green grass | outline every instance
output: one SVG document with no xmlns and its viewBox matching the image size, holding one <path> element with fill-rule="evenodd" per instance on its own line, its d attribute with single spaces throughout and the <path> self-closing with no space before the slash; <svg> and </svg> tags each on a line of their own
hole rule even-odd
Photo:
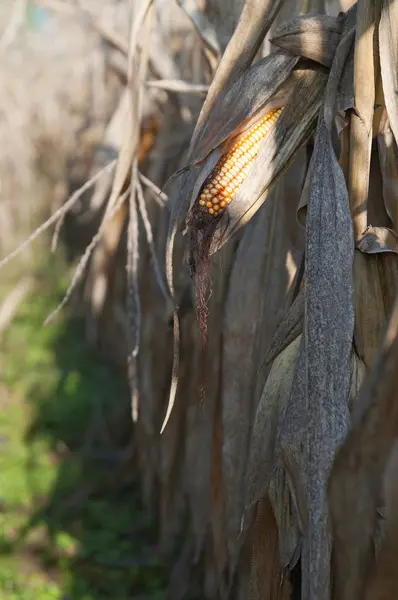
<svg viewBox="0 0 398 600">
<path fill-rule="evenodd" d="M 120 464 L 130 435 L 128 397 L 124 379 L 115 368 L 104 362 L 85 343 L 83 321 L 78 318 L 68 318 L 63 315 L 51 326 L 43 326 L 44 319 L 56 306 L 66 288 L 65 266 L 54 259 L 39 270 L 34 287 L 0 342 L 0 598 L 6 600 L 125 600 L 138 597 L 160 600 L 164 597 L 165 571 L 155 554 L 156 529 L 141 504 L 137 483 L 129 469 L 116 484 L 108 483 Z"/>
</svg>

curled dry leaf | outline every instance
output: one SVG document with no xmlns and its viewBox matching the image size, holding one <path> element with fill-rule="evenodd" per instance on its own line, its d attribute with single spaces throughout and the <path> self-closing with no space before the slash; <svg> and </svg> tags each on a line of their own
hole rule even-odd
<svg viewBox="0 0 398 600">
<path fill-rule="evenodd" d="M 374 254 L 388 252 L 392 252 L 398 255 L 398 235 L 391 229 L 384 227 L 375 227 L 369 226 L 361 237 L 357 243 L 357 248 L 362 252 L 368 254 Z"/>
<path fill-rule="evenodd" d="M 324 15 L 308 16 L 302 16 L 280 24 L 271 39 L 271 43 L 295 55 L 307 58 L 315 61 L 325 66 L 330 67 L 333 61 L 335 51 L 339 43 L 345 19 L 345 15 L 341 14 L 339 16 L 333 17 Z"/>
</svg>

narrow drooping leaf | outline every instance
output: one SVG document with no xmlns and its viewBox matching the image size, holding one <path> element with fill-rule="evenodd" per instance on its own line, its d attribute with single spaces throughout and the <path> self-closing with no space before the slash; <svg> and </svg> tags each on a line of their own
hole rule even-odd
<svg viewBox="0 0 398 600">
<path fill-rule="evenodd" d="M 333 61 L 335 51 L 339 43 L 343 27 L 345 16 L 341 14 L 336 17 L 322 15 L 297 17 L 297 18 L 280 24 L 271 38 L 271 43 L 295 55 L 308 58 L 328 67 L 330 67 Z"/>
<path fill-rule="evenodd" d="M 333 529 L 335 556 L 335 598 L 339 600 L 358 600 L 364 597 L 368 586 L 367 575 L 372 572 L 374 561 L 373 538 L 376 526 L 376 516 L 383 480 L 383 475 L 398 435 L 398 399 L 397 395 L 398 359 L 398 303 L 396 303 L 382 346 L 364 383 L 354 416 L 351 432 L 335 460 L 329 484 L 329 495 Z"/>
</svg>

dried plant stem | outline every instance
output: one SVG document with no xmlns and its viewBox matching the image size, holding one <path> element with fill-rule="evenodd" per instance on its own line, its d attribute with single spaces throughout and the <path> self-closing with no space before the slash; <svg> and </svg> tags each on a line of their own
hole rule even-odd
<svg viewBox="0 0 398 600">
<path fill-rule="evenodd" d="M 62 219 L 86 190 L 90 188 L 93 184 L 104 172 L 114 168 L 116 161 L 112 161 L 89 181 L 73 194 L 65 204 L 61 207 L 46 221 L 42 224 L 19 246 L 12 252 L 5 257 L 0 262 L 0 268 L 4 267 L 8 263 L 22 252 L 45 231 L 60 219 Z"/>
<path fill-rule="evenodd" d="M 138 178 L 136 184 L 136 189 L 139 213 L 140 213 L 143 223 L 148 244 L 154 269 L 157 282 L 162 293 L 167 302 L 168 299 L 168 295 L 160 268 L 156 253 L 151 223 L 150 222 L 147 211 L 143 191 Z"/>
<path fill-rule="evenodd" d="M 129 218 L 127 234 L 127 310 L 130 328 L 129 342 L 128 373 L 131 389 L 131 402 L 132 418 L 135 423 L 138 418 L 138 408 L 139 404 L 137 374 L 137 361 L 140 341 L 141 319 L 141 308 L 139 291 L 138 272 L 139 250 L 139 240 L 138 217 L 136 193 L 137 189 L 136 186 L 132 186 L 129 198 Z"/>
<path fill-rule="evenodd" d="M 139 408 L 138 377 L 138 359 L 141 325 L 141 312 L 138 275 L 139 247 L 138 213 L 137 206 L 137 190 L 139 185 L 137 152 L 139 141 L 139 126 L 142 116 L 143 94 L 143 82 L 146 78 L 149 55 L 149 42 L 152 20 L 153 9 L 152 0 L 146 0 L 140 7 L 132 21 L 130 36 L 128 63 L 128 81 L 131 92 L 131 107 L 133 127 L 130 151 L 131 167 L 130 171 L 131 181 L 131 191 L 129 199 L 129 217 L 127 237 L 127 310 L 130 329 L 128 364 L 128 374 L 131 391 L 131 407 L 133 423 L 138 420 Z M 137 66 L 136 51 L 138 32 L 143 24 L 145 25 L 143 35 L 142 52 Z M 132 1 L 131 6 L 131 14 L 134 15 L 134 5 Z M 148 242 L 152 232 L 150 226 Z"/>
<path fill-rule="evenodd" d="M 145 84 L 149 87 L 160 89 L 167 91 L 182 93 L 192 94 L 197 95 L 202 95 L 208 93 L 209 86 L 204 84 L 194 84 L 190 83 L 180 80 L 157 80 L 153 81 L 146 81 Z"/>
<path fill-rule="evenodd" d="M 76 268 L 66 293 L 60 304 L 57 307 L 45 320 L 45 324 L 47 324 L 55 318 L 68 302 L 77 284 L 78 284 L 82 277 L 92 254 L 99 241 L 101 240 L 107 222 L 111 220 L 116 213 L 121 207 L 129 194 L 130 190 L 128 190 L 121 196 L 120 196 L 118 201 L 112 208 L 107 215 L 105 220 L 103 220 L 99 229 L 88 246 L 87 247 Z"/>
<path fill-rule="evenodd" d="M 72 197 L 76 195 L 75 201 L 77 200 L 97 182 L 100 178 L 104 174 L 113 169 L 116 163 L 116 160 L 113 161 L 107 165 L 86 182 L 84 185 L 79 188 Z M 65 219 L 66 213 L 63 213 L 56 224 L 52 240 L 51 247 L 51 251 L 55 253 L 58 243 L 59 239 L 60 231 L 63 225 Z"/>
<path fill-rule="evenodd" d="M 152 194 L 154 198 L 160 206 L 164 206 L 168 199 L 168 196 L 153 182 L 145 176 L 139 171 L 138 176 L 141 183 L 145 185 Z"/>
</svg>

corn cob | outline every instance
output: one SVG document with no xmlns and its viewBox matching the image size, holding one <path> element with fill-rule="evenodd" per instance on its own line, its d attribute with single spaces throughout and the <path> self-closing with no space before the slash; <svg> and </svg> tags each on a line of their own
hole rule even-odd
<svg viewBox="0 0 398 600">
<path fill-rule="evenodd" d="M 261 142 L 267 134 L 272 126 L 278 119 L 283 109 L 279 108 L 270 112 L 265 115 L 249 129 L 247 133 L 234 143 L 230 150 L 221 158 L 206 180 L 199 196 L 199 204 L 208 214 L 215 216 L 220 215 L 234 197 L 245 179 L 258 154 Z"/>
</svg>

